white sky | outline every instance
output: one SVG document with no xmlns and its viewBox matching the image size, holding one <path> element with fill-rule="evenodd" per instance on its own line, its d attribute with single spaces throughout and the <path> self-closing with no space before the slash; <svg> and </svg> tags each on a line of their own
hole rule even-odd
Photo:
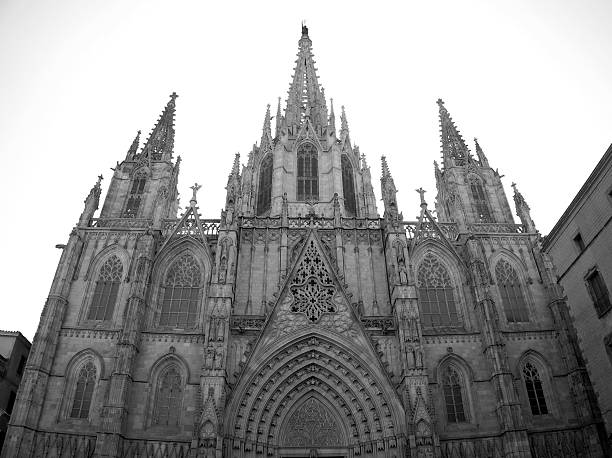
<svg viewBox="0 0 612 458">
<path fill-rule="evenodd" d="M 339 116 L 341 104 L 346 106 L 351 136 L 368 158 L 379 198 L 380 154 L 386 154 L 397 185 L 399 204 L 406 220 L 418 213 L 418 196 L 413 189 L 424 186 L 428 202 L 433 205 L 435 186 L 432 161 L 440 156 L 437 98 L 442 98 L 473 152 L 473 137 L 477 136 L 493 168 L 500 168 L 508 196 L 514 180 L 531 206 L 534 220 L 544 235 L 550 230 L 612 141 L 612 1 L 511 1 L 321 2 L 83 1 L 37 1 L 3 0 L 0 4 L 0 150 L 4 161 L 0 192 L 2 255 L 0 286 L 3 296 L 0 329 L 18 330 L 32 340 L 60 254 L 54 245 L 65 242 L 81 211 L 84 199 L 100 172 L 105 176 L 103 197 L 112 173 L 108 168 L 122 160 L 138 128 L 146 138 L 172 91 L 178 92 L 175 151 L 183 157 L 179 186 L 185 205 L 192 182 L 203 183 L 199 205 L 205 217 L 218 219 L 225 195 L 224 188 L 235 152 L 240 152 L 244 162 L 252 144 L 259 140 L 267 102 L 275 113 L 277 96 L 285 98 L 292 74 L 302 19 L 308 24 L 321 81 Z"/>
</svg>

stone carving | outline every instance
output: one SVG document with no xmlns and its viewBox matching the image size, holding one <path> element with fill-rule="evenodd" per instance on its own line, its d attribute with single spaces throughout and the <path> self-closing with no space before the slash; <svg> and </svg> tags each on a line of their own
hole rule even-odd
<svg viewBox="0 0 612 458">
<path fill-rule="evenodd" d="M 314 398 L 310 398 L 297 408 L 290 417 L 288 421 L 284 439 L 284 445 L 294 447 L 325 447 L 342 445 L 340 442 L 341 432 L 336 421 L 328 410 L 321 402 Z"/>
<path fill-rule="evenodd" d="M 336 308 L 332 300 L 335 293 L 335 287 L 321 256 L 316 247 L 314 241 L 310 240 L 306 253 L 300 264 L 294 278 L 293 284 L 290 289 L 294 299 L 291 309 L 293 312 L 305 314 L 310 321 L 317 322 L 324 313 L 332 313 L 336 312 Z"/>
</svg>

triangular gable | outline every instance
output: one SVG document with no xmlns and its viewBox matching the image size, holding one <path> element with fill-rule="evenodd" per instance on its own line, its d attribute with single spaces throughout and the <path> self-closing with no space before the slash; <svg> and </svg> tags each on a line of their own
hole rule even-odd
<svg viewBox="0 0 612 458">
<path fill-rule="evenodd" d="M 422 206 L 420 215 L 417 222 L 414 235 L 411 243 L 410 250 L 412 253 L 418 243 L 428 238 L 435 238 L 441 240 L 446 247 L 460 259 L 462 258 L 457 253 L 455 248 L 446 235 L 431 215 L 426 206 Z M 429 228 L 425 228 L 425 223 L 431 227 Z M 431 228 L 433 228 L 433 234 L 431 229 Z"/>
<path fill-rule="evenodd" d="M 198 241 L 207 247 L 208 245 L 207 239 L 197 212 L 197 207 L 193 206 L 188 206 L 184 214 L 177 224 L 171 230 L 165 240 L 161 249 L 163 250 L 170 242 L 176 239 L 186 237 L 190 237 Z"/>
<path fill-rule="evenodd" d="M 307 139 L 313 141 L 319 150 L 322 151 L 323 149 L 315 130 L 308 116 L 301 125 L 300 130 L 297 136 L 294 144 L 297 145 L 302 141 Z"/>
<path fill-rule="evenodd" d="M 358 344 L 362 350 L 369 351 L 378 358 L 366 333 L 349 300 L 350 295 L 341 283 L 316 234 L 316 230 L 311 230 L 301 250 L 283 283 L 273 308 L 265 323 L 251 356 L 258 353 L 257 348 L 267 348 L 272 341 L 304 331 L 315 331 L 332 332 Z"/>
</svg>

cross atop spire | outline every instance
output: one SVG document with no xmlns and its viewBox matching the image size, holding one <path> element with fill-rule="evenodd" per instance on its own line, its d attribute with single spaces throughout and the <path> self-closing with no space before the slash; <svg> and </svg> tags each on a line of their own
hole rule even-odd
<svg viewBox="0 0 612 458">
<path fill-rule="evenodd" d="M 442 100 L 438 98 L 437 102 L 439 109 L 440 127 L 443 158 L 443 165 L 445 168 L 455 165 L 465 165 L 469 157 L 469 151 L 459 131 L 456 127 Z"/>
<path fill-rule="evenodd" d="M 314 57 L 312 53 L 312 43 L 308 35 L 308 28 L 302 24 L 302 34 L 299 42 L 299 46 L 294 75 L 288 93 L 287 105 L 285 115 L 287 124 L 300 126 L 307 114 L 314 126 L 327 124 L 327 109 L 324 95 L 318 82 L 315 65 Z"/>
<path fill-rule="evenodd" d="M 175 101 L 178 96 L 174 91 L 170 96 L 170 101 L 168 102 L 145 144 L 142 150 L 142 155 L 150 160 L 167 160 L 172 157 L 174 144 L 174 131 Z"/>
</svg>

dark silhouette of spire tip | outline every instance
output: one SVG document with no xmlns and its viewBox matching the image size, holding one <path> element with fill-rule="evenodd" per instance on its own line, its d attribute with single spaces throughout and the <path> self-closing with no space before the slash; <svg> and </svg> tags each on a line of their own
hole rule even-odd
<svg viewBox="0 0 612 458">
<path fill-rule="evenodd" d="M 436 102 L 438 105 L 442 106 L 444 105 L 444 101 L 440 98 L 438 98 Z"/>
<path fill-rule="evenodd" d="M 304 36 L 308 37 L 308 27 L 306 26 L 304 21 L 302 21 L 302 36 Z"/>
<path fill-rule="evenodd" d="M 173 102 L 178 96 L 176 93 L 176 92 L 173 91 L 171 95 L 170 94 L 170 98 L 172 99 Z"/>
</svg>

